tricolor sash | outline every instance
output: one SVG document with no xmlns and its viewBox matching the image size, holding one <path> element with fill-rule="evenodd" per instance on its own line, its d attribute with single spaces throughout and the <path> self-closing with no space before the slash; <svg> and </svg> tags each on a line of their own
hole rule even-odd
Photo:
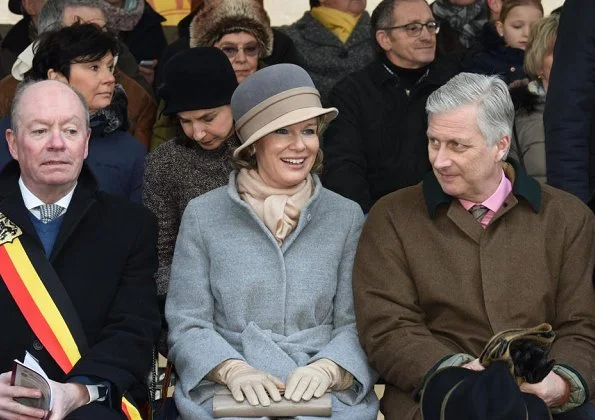
<svg viewBox="0 0 595 420">
<path fill-rule="evenodd" d="M 0 212 L 0 275 L 28 324 L 47 351 L 67 375 L 82 356 L 79 350 L 87 347 L 84 334 L 80 320 L 73 307 L 69 297 L 60 282 L 56 273 L 44 254 L 26 251 L 19 238 L 22 234 L 22 230 Z M 129 420 L 142 420 L 138 409 L 123 396 L 121 409 Z"/>
</svg>

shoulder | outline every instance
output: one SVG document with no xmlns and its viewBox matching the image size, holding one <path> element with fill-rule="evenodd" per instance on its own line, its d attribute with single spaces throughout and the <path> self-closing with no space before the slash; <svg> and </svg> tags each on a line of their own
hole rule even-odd
<svg viewBox="0 0 595 420">
<path fill-rule="evenodd" d="M 103 137 L 97 140 L 97 144 L 106 143 L 110 143 L 109 147 L 112 153 L 120 153 L 124 152 L 132 155 L 144 157 L 146 154 L 146 148 L 140 141 L 127 132 L 118 130 Z M 117 151 L 113 149 L 117 147 Z"/>
<path fill-rule="evenodd" d="M 554 213 L 563 217 L 566 222 L 570 224 L 574 224 L 581 226 L 586 221 L 593 219 L 593 213 L 589 207 L 574 195 L 549 185 L 541 185 L 542 207 L 540 211 L 547 215 Z"/>
<path fill-rule="evenodd" d="M 219 218 L 227 213 L 223 209 L 232 208 L 233 202 L 228 192 L 229 184 L 228 184 L 205 193 L 191 200 L 187 206 L 185 212 L 191 212 L 209 218 Z M 210 212 L 214 210 L 218 210 L 211 214 Z"/>
<path fill-rule="evenodd" d="M 364 88 L 366 91 L 372 86 L 380 84 L 380 79 L 383 75 L 383 67 L 379 60 L 374 60 L 361 69 L 354 72 L 348 75 L 336 83 L 336 84 L 332 91 L 351 91 L 354 89 Z"/>
<path fill-rule="evenodd" d="M 316 23 L 315 19 L 311 15 L 309 11 L 306 11 L 302 17 L 293 23 L 289 25 L 283 26 L 279 28 L 281 31 L 286 33 L 290 35 L 292 34 L 296 34 L 300 32 L 305 30 L 309 26 L 311 26 Z"/>
<path fill-rule="evenodd" d="M 152 212 L 140 203 L 135 203 L 124 197 L 113 195 L 100 191 L 96 192 L 96 200 L 94 204 L 96 207 L 96 212 L 99 212 L 104 220 L 110 225 L 114 226 L 117 231 L 133 230 L 133 226 L 137 229 L 141 229 L 149 227 L 156 230 L 157 223 L 156 218 Z"/>
<path fill-rule="evenodd" d="M 355 202 L 336 193 L 324 187 L 321 187 L 318 199 L 320 203 L 319 209 L 325 211 L 330 211 L 339 216 L 347 216 L 352 217 L 360 215 L 363 217 L 363 213 L 360 206 Z"/>
<path fill-rule="evenodd" d="M 415 185 L 400 189 L 384 196 L 376 202 L 370 211 L 370 216 L 378 217 L 382 215 L 381 217 L 388 217 L 392 219 L 394 215 L 398 217 L 394 218 L 407 223 L 412 219 L 421 216 L 428 217 L 428 213 L 424 197 L 423 188 L 423 182 Z"/>
</svg>

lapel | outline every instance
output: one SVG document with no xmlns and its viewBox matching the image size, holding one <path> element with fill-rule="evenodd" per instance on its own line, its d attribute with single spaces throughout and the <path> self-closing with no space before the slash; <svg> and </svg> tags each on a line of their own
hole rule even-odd
<svg viewBox="0 0 595 420">
<path fill-rule="evenodd" d="M 11 161 L 0 173 L 0 211 L 4 214 L 32 238 L 36 245 L 43 249 L 41 241 L 31 221 L 23 200 L 18 183 L 20 171 L 17 161 Z M 97 184 L 91 172 L 84 164 L 73 196 L 67 210 L 51 254 L 49 260 L 53 261 L 59 253 L 76 227 L 96 200 Z"/>
</svg>

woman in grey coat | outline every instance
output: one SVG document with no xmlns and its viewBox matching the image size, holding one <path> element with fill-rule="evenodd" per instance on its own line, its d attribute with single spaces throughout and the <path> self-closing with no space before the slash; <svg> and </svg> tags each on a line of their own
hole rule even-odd
<svg viewBox="0 0 595 420">
<path fill-rule="evenodd" d="M 353 260 L 363 220 L 362 212 L 357 204 L 323 188 L 317 176 L 312 174 L 320 165 L 322 157 L 319 147 L 320 130 L 338 114 L 336 108 L 322 109 L 319 94 L 307 73 L 296 65 L 281 64 L 268 67 L 247 78 L 234 93 L 231 105 L 241 146 L 233 153 L 238 170 L 231 173 L 227 187 L 219 188 L 191 201 L 184 213 L 176 246 L 165 313 L 169 326 L 169 359 L 175 364 L 179 379 L 174 395 L 182 419 L 213 418 L 213 394 L 229 389 L 233 398 L 247 406 L 275 408 L 283 398 L 304 404 L 331 392 L 333 419 L 376 419 L 379 404 L 372 388 L 376 378 L 359 343 L 355 325 L 351 277 Z"/>
</svg>

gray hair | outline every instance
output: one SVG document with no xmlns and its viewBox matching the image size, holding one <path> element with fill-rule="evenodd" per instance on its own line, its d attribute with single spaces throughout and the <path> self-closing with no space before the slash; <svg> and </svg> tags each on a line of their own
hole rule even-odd
<svg viewBox="0 0 595 420">
<path fill-rule="evenodd" d="M 87 7 L 101 10 L 105 14 L 104 0 L 47 0 L 41 9 L 38 18 L 37 30 L 39 34 L 43 33 L 49 30 L 60 29 L 62 25 L 62 22 L 65 9 L 69 7 Z"/>
<path fill-rule="evenodd" d="M 46 82 L 46 80 L 28 80 L 22 82 L 18 85 L 13 98 L 11 106 L 11 111 L 10 115 L 11 121 L 11 128 L 15 133 L 18 131 L 21 118 L 20 107 L 23 95 L 30 88 L 41 82 Z M 80 101 L 84 114 L 87 131 L 90 131 L 90 117 L 88 108 L 85 100 L 82 95 L 67 84 L 62 84 L 76 94 Z M 63 82 L 53 81 L 56 83 L 61 83 Z"/>
<path fill-rule="evenodd" d="M 468 105 L 477 105 L 477 124 L 488 145 L 492 146 L 503 136 L 511 137 L 515 112 L 511 97 L 505 82 L 496 76 L 490 76 L 468 73 L 460 73 L 430 95 L 426 104 L 426 111 L 429 117 L 433 115 L 451 111 L 457 108 Z"/>
</svg>

